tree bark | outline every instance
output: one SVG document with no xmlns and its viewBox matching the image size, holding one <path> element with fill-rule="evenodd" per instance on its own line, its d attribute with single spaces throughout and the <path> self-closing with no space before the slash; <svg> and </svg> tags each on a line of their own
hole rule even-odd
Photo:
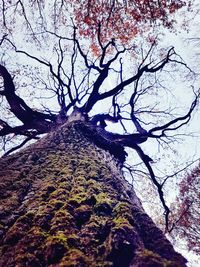
<svg viewBox="0 0 200 267">
<path fill-rule="evenodd" d="M 0 266 L 15 267 L 32 266 L 36 267 L 55 266 L 106 267 L 110 266 L 119 267 L 166 267 L 185 266 L 186 260 L 179 254 L 175 252 L 172 246 L 144 211 L 138 198 L 133 190 L 124 179 L 121 169 L 125 154 L 122 147 L 107 140 L 95 128 L 91 128 L 87 123 L 79 121 L 67 123 L 49 134 L 36 143 L 15 154 L 5 157 L 0 160 L 0 244 Z"/>
</svg>

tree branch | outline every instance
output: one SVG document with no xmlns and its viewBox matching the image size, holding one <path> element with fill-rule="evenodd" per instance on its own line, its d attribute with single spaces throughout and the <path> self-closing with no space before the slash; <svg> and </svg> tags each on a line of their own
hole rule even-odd
<svg viewBox="0 0 200 267">
<path fill-rule="evenodd" d="M 194 109 L 198 103 L 199 95 L 200 97 L 200 91 L 196 96 L 190 107 L 190 108 L 187 114 L 183 116 L 176 118 L 161 126 L 159 126 L 155 127 L 148 131 L 148 136 L 151 137 L 157 138 L 160 137 L 165 136 L 165 133 L 166 131 L 175 130 L 179 128 L 183 125 L 187 123 L 191 118 L 191 115 Z M 180 122 L 181 121 L 186 121 L 179 125 L 175 127 L 175 126 L 172 128 L 168 128 L 173 125 L 174 125 L 178 122 Z M 154 132 L 158 132 L 156 131 L 161 131 L 161 134 L 157 135 L 153 134 Z"/>
<path fill-rule="evenodd" d="M 36 137 L 27 137 L 25 140 L 18 145 L 12 148 L 5 153 L 2 157 L 8 156 L 8 155 L 22 147 L 28 142 L 33 139 L 40 139 Z"/>
<path fill-rule="evenodd" d="M 165 221 L 166 231 L 170 230 L 169 229 L 169 216 L 170 212 L 171 212 L 169 208 L 166 204 L 164 197 L 164 194 L 162 188 L 162 184 L 159 183 L 156 178 L 153 170 L 150 163 L 150 159 L 148 155 L 145 154 L 141 148 L 141 147 L 136 144 L 135 145 L 134 147 L 133 147 L 136 151 L 145 165 L 150 175 L 151 179 L 153 183 L 157 188 L 158 194 L 163 207 L 165 211 L 164 216 L 165 214 Z"/>
<path fill-rule="evenodd" d="M 45 114 L 37 111 L 35 111 L 28 106 L 24 101 L 23 99 L 16 95 L 13 80 L 10 74 L 4 66 L 0 65 L 0 74 L 3 78 L 4 82 L 4 88 L 3 92 L 2 92 L 6 99 L 10 107 L 11 112 L 24 124 L 26 129 L 30 129 L 33 128 L 44 131 L 46 126 L 47 127 L 46 131 L 48 131 L 48 129 L 55 120 L 56 119 L 56 115 L 49 114 Z M 11 132 L 13 132 L 13 128 L 7 125 L 4 125 L 4 128 L 0 131 L 2 136 L 3 132 L 7 134 Z M 18 128 L 15 128 L 15 132 L 16 132 Z"/>
</svg>

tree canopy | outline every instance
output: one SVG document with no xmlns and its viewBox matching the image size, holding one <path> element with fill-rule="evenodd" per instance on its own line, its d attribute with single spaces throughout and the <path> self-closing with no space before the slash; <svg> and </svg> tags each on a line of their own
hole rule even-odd
<svg viewBox="0 0 200 267">
<path fill-rule="evenodd" d="M 175 30 L 176 20 L 175 13 L 184 7 L 186 13 L 192 3 L 178 0 L 148 1 L 144 0 L 114 1 L 63 1 L 2 1 L 1 4 L 2 14 L 0 23 L 3 33 L 0 40 L 1 56 L 0 72 L 1 80 L 1 88 L 0 92 L 1 102 L 0 129 L 1 142 L 6 155 L 21 147 L 32 139 L 36 139 L 68 120 L 71 113 L 78 112 L 93 125 L 99 127 L 107 138 L 122 146 L 131 148 L 135 150 L 146 168 L 151 180 L 156 188 L 164 211 L 166 230 L 170 231 L 169 218 L 170 210 L 164 198 L 164 187 L 167 179 L 158 180 L 154 172 L 151 157 L 144 151 L 140 145 L 152 139 L 164 145 L 174 141 L 176 137 L 173 133 L 181 128 L 191 120 L 192 114 L 198 103 L 199 93 L 195 88 L 190 89 L 187 103 L 178 107 L 169 81 L 171 76 L 175 88 L 177 86 L 174 81 L 177 77 L 177 71 L 180 70 L 180 75 L 191 74 L 191 70 L 176 51 L 174 47 L 166 47 L 162 50 L 159 44 L 159 33 L 164 28 Z M 117 125 L 114 132 L 109 132 L 106 128 L 110 122 Z M 182 92 L 183 99 L 186 93 Z"/>
</svg>

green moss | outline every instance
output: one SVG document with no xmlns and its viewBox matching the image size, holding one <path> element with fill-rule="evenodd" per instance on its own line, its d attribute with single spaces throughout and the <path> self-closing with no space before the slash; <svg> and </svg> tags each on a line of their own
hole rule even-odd
<svg viewBox="0 0 200 267">
<path fill-rule="evenodd" d="M 54 225 L 57 228 L 59 228 L 59 226 L 63 226 L 62 225 L 66 227 L 72 225 L 73 225 L 74 218 L 73 217 L 68 211 L 64 209 L 61 209 L 56 212 L 55 213 L 55 214 L 51 221 L 51 229 L 52 229 Z"/>
<path fill-rule="evenodd" d="M 49 203 L 53 208 L 54 206 L 55 210 L 57 210 L 64 206 L 65 202 L 60 200 L 54 199 L 53 199 L 49 201 Z"/>
<path fill-rule="evenodd" d="M 90 248 L 92 254 L 96 255 L 95 257 L 99 256 L 98 252 L 98 248 L 101 243 L 105 253 L 105 247 L 108 246 L 104 244 L 104 242 L 107 238 L 111 230 L 112 223 L 111 219 L 109 222 L 107 217 L 105 216 L 98 216 L 94 214 L 90 216 L 90 220 L 84 225 L 83 232 L 82 231 L 83 237 L 81 234 L 80 237 L 83 247 Z"/>
<path fill-rule="evenodd" d="M 97 204 L 104 203 L 106 203 L 110 205 L 111 207 L 115 201 L 114 202 L 113 197 L 110 196 L 110 192 L 103 192 L 95 196 L 96 200 L 97 200 Z"/>
<path fill-rule="evenodd" d="M 20 222 L 26 224 L 31 224 L 33 219 L 35 215 L 36 214 L 32 211 L 30 211 L 28 212 L 24 215 L 18 218 L 19 219 L 15 222 L 18 223 Z"/>
<path fill-rule="evenodd" d="M 97 179 L 98 175 L 98 171 L 96 169 L 96 172 L 93 168 L 90 172 L 89 170 L 88 177 L 88 179 Z"/>
<path fill-rule="evenodd" d="M 89 181 L 88 179 L 85 183 L 85 187 L 86 187 L 88 191 L 88 195 L 94 195 L 92 196 L 100 194 L 101 190 L 100 185 L 99 187 L 99 183 L 94 180 L 89 179 Z"/>
<path fill-rule="evenodd" d="M 120 201 L 113 209 L 113 215 L 115 218 L 119 218 L 120 217 L 125 219 L 129 221 L 128 222 L 132 225 L 134 225 L 134 219 L 132 210 L 129 203 Z"/>
<path fill-rule="evenodd" d="M 142 251 L 138 253 L 137 252 L 136 260 L 137 258 L 138 267 L 144 267 L 142 266 L 149 267 L 179 267 L 182 266 L 177 263 L 172 262 L 174 261 L 169 261 L 165 259 L 164 260 L 161 256 L 146 249 Z"/>
<path fill-rule="evenodd" d="M 41 228 L 37 226 L 33 226 L 29 231 L 28 234 L 30 235 L 37 236 L 46 237 L 44 238 L 48 237 L 48 233 L 47 232 L 42 230 Z"/>
<path fill-rule="evenodd" d="M 130 204 L 129 203 L 120 201 L 114 208 L 113 210 L 113 214 L 114 216 L 120 214 L 124 214 L 124 215 L 128 213 L 132 213 L 131 212 Z"/>
<path fill-rule="evenodd" d="M 95 212 L 100 215 L 111 215 L 112 211 L 113 203 L 114 205 L 114 200 L 110 197 L 109 193 L 101 193 L 96 195 L 95 194 L 96 203 L 94 207 Z"/>
<path fill-rule="evenodd" d="M 61 260 L 68 249 L 67 240 L 66 236 L 62 233 L 61 232 L 55 236 L 49 236 L 46 241 L 45 243 L 44 250 L 45 259 L 48 264 L 53 264 L 57 263 Z"/>
<path fill-rule="evenodd" d="M 81 250 L 75 249 L 70 249 L 67 254 L 62 260 L 59 264 L 60 267 L 78 267 L 76 266 L 86 267 L 90 266 L 92 267 L 92 264 L 90 258 L 84 255 L 84 254 Z"/>
<path fill-rule="evenodd" d="M 63 244 L 67 246 L 67 239 L 66 235 L 62 232 L 61 231 L 56 233 L 58 234 L 56 235 L 49 235 L 47 239 L 46 240 L 47 243 L 59 243 Z"/>
<path fill-rule="evenodd" d="M 74 206 L 78 206 L 80 204 L 85 202 L 88 197 L 87 193 L 83 192 L 79 193 L 75 194 L 75 193 L 69 197 L 68 202 L 70 204 Z M 79 190 L 78 190 L 80 187 L 75 190 L 75 191 L 79 192 Z"/>
<path fill-rule="evenodd" d="M 73 188 L 69 185 L 69 181 L 65 178 L 61 178 L 60 180 L 59 178 L 59 187 L 60 189 L 64 189 L 68 191 L 69 191 Z"/>
<path fill-rule="evenodd" d="M 51 221 L 50 230 L 51 233 L 54 234 L 59 231 L 70 231 L 70 230 L 75 224 L 73 216 L 67 211 L 63 209 L 61 209 L 57 211 Z"/>
<path fill-rule="evenodd" d="M 115 225 L 113 229 L 127 229 L 127 228 L 131 230 L 135 229 L 133 227 L 126 218 L 122 217 L 118 217 L 113 219 L 114 225 Z"/>
</svg>

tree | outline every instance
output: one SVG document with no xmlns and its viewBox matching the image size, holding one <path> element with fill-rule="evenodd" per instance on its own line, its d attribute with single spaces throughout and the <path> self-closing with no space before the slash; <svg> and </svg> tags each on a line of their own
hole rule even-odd
<svg viewBox="0 0 200 267">
<path fill-rule="evenodd" d="M 8 108 L 8 116 L 0 120 L 0 133 L 4 145 L 21 135 L 23 139 L 16 146 L 7 151 L 1 161 L 1 194 L 2 198 L 1 227 L 2 242 L 1 247 L 1 264 L 8 266 L 46 266 L 59 264 L 59 266 L 185 266 L 185 259 L 173 250 L 171 245 L 146 214 L 134 192 L 123 179 L 122 172 L 126 154 L 123 148 L 128 147 L 136 151 L 147 170 L 151 180 L 156 188 L 164 210 L 166 230 L 170 230 L 169 221 L 170 209 L 166 203 L 163 189 L 165 182 L 160 182 L 154 173 L 150 157 L 145 153 L 140 145 L 153 138 L 159 141 L 170 138 L 169 133 L 179 129 L 190 121 L 192 113 L 197 104 L 199 94 L 194 92 L 194 97 L 184 114 L 164 105 L 159 106 L 159 100 L 167 96 L 167 90 L 160 90 L 163 71 L 170 72 L 167 66 L 171 68 L 178 66 L 189 69 L 173 47 L 160 52 L 160 56 L 156 58 L 157 44 L 155 38 L 148 38 L 148 47 L 130 44 L 132 39 L 142 26 L 155 24 L 159 19 L 164 26 L 169 25 L 166 12 L 173 13 L 185 4 L 181 1 L 161 1 L 157 4 L 151 4 L 147 1 L 130 1 L 131 5 L 127 10 L 127 2 L 111 1 L 109 8 L 103 0 L 101 14 L 108 14 L 105 20 L 93 21 L 96 2 L 90 6 L 90 1 L 83 2 L 87 7 L 81 9 L 74 0 L 75 14 L 70 25 L 66 26 L 69 20 L 65 2 L 53 2 L 53 14 L 50 6 L 46 10 L 52 17 L 54 22 L 46 20 L 45 13 L 45 3 L 41 2 L 27 3 L 11 1 L 7 4 L 3 1 L 3 24 L 5 31 L 0 43 L 3 51 L 0 73 L 2 80 L 1 93 L 3 108 Z M 17 89 L 20 87 L 33 90 L 35 97 L 39 97 L 35 88 L 43 87 L 41 99 L 57 98 L 58 104 L 51 107 L 44 106 L 40 102 L 35 109 L 23 99 L 23 94 Z M 147 14 L 134 19 L 134 35 L 129 34 L 123 39 L 121 24 L 112 27 L 122 7 L 125 15 L 128 11 L 128 25 L 131 25 L 130 17 L 148 10 Z M 21 49 L 15 30 L 10 29 L 17 18 L 20 12 L 30 35 L 23 36 L 27 42 L 26 49 Z M 23 66 L 17 69 L 11 69 L 9 53 L 25 57 L 34 63 L 30 71 L 24 63 L 23 58 L 18 57 L 17 62 Z M 37 139 L 44 133 L 49 134 L 33 145 L 15 154 L 7 156 L 21 146 L 33 139 Z M 121 124 L 121 133 L 111 132 L 106 129 L 108 122 Z M 126 66 L 126 57 L 136 61 L 130 74 L 130 65 Z M 106 102 L 105 110 L 101 114 L 96 106 Z M 86 25 L 85 29 L 78 27 L 82 17 Z M 41 54 L 31 52 L 33 43 Z M 86 31 L 88 37 L 92 42 L 85 41 Z M 87 10 L 88 14 L 80 14 L 81 10 Z M 118 33 L 112 37 L 110 29 Z M 51 60 L 47 60 L 51 50 L 52 55 Z M 32 11 L 36 6 L 38 13 Z M 17 79 L 20 74 L 23 80 Z"/>
<path fill-rule="evenodd" d="M 199 166 L 196 166 L 191 172 L 184 176 L 180 184 L 180 191 L 173 208 L 174 212 L 173 216 L 177 219 L 173 221 L 175 221 L 173 224 L 170 235 L 171 235 L 173 239 L 178 236 L 187 242 L 188 249 L 193 251 L 199 255 L 200 250 L 199 241 L 200 231 L 198 222 L 199 214 L 199 204 L 200 206 L 199 197 L 199 177 L 200 171 Z"/>
</svg>

